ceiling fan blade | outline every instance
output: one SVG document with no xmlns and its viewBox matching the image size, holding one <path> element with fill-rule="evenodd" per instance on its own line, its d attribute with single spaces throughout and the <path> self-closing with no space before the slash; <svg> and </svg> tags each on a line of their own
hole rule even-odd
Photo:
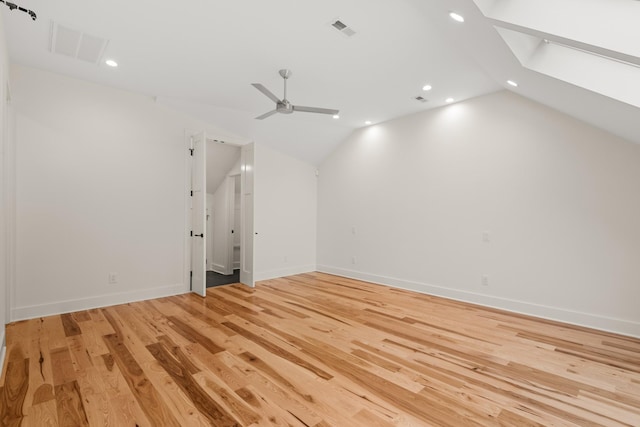
<svg viewBox="0 0 640 427">
<path fill-rule="evenodd" d="M 255 118 L 255 119 L 260 120 L 262 120 L 271 116 L 277 113 L 277 110 L 272 110 L 262 115 Z"/>
<path fill-rule="evenodd" d="M 297 106 L 293 106 L 293 110 L 296 111 L 302 112 L 317 113 L 335 115 L 339 113 L 339 110 L 330 109 L 313 107 Z"/>
<path fill-rule="evenodd" d="M 275 102 L 277 103 L 281 101 L 270 91 L 264 86 L 261 84 L 257 83 L 253 83 L 252 86 L 253 86 L 261 92 L 268 97 L 274 102 Z"/>
</svg>

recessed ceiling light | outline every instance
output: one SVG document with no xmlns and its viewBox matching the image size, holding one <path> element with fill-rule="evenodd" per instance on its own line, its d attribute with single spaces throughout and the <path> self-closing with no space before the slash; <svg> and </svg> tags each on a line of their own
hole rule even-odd
<svg viewBox="0 0 640 427">
<path fill-rule="evenodd" d="M 334 116 L 333 114 L 333 119 L 338 119 L 341 117 L 337 114 L 335 114 Z"/>
<path fill-rule="evenodd" d="M 371 125 L 372 123 L 372 121 L 368 120 L 366 122 L 365 120 L 365 125 Z"/>
<path fill-rule="evenodd" d="M 510 85 L 514 87 L 518 87 L 518 83 L 515 83 L 517 82 L 511 80 L 507 80 L 507 83 Z"/>
<path fill-rule="evenodd" d="M 428 84 L 422 87 L 423 91 L 430 91 L 432 88 L 432 86 Z"/>
<path fill-rule="evenodd" d="M 446 101 L 445 99 L 446 103 L 450 103 L 454 102 L 454 99 L 450 97 L 451 98 L 447 98 Z"/>
<path fill-rule="evenodd" d="M 449 15 L 452 19 L 456 21 L 461 23 L 465 21 L 464 17 L 463 16 L 459 14 L 454 12 L 450 12 Z"/>
<path fill-rule="evenodd" d="M 105 61 L 105 64 L 111 67 L 115 67 L 114 68 L 118 66 L 118 64 L 115 60 L 109 59 Z"/>
</svg>

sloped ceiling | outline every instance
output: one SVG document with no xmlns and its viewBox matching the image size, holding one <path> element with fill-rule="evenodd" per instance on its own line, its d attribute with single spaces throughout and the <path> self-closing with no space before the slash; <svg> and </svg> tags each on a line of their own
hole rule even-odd
<svg viewBox="0 0 640 427">
<path fill-rule="evenodd" d="M 603 77 L 602 70 L 592 72 L 594 81 L 613 80 L 618 90 L 607 92 L 567 78 L 558 65 L 576 54 L 554 48 L 540 56 L 540 40 L 552 38 L 557 41 L 571 40 L 616 53 L 627 63 L 638 60 L 637 42 L 624 45 L 594 41 L 594 32 L 609 41 L 621 30 L 601 21 L 606 18 L 595 5 L 614 15 L 623 4 L 631 22 L 640 2 L 633 0 L 449 0 L 324 0 L 320 2 L 293 0 L 134 1 L 112 0 L 108 2 L 24 0 L 24 6 L 37 12 L 37 21 L 2 7 L 11 61 L 157 97 L 158 102 L 204 119 L 247 139 L 261 142 L 313 164 L 318 164 L 349 134 L 368 120 L 374 123 L 444 105 L 450 96 L 455 102 L 506 88 L 640 144 L 640 109 L 627 99 L 630 93 L 640 94 L 639 81 L 633 79 L 636 68 L 622 74 L 618 62 Z M 53 53 L 50 48 L 52 29 L 57 24 L 106 41 L 99 60 L 93 63 Z M 283 67 L 294 71 L 288 86 L 288 98 L 295 104 L 340 109 L 340 119 L 305 113 L 276 115 L 261 122 L 253 118 L 274 108 L 272 102 L 249 84 L 262 83 L 278 96 L 282 96 L 282 80 L 276 72 Z M 558 16 L 580 8 L 569 23 L 584 15 L 592 20 L 569 32 L 562 29 L 567 26 Z M 357 33 L 349 38 L 329 25 L 338 18 Z M 463 24 L 454 21 L 447 15 L 454 10 L 467 18 Z M 110 58 L 118 61 L 119 67 L 112 69 L 103 63 Z M 540 67 L 542 57 L 551 58 L 551 66 Z M 506 84 L 508 78 L 519 83 L 516 89 Z M 593 3 L 592 8 L 581 8 L 576 3 Z M 562 13 L 552 9 L 554 4 L 562 4 Z M 421 90 L 427 83 L 433 87 L 429 92 Z M 423 96 L 427 102 L 415 101 L 415 96 Z"/>
<path fill-rule="evenodd" d="M 234 166 L 239 162 L 241 154 L 238 146 L 217 142 L 213 140 L 208 140 L 207 143 L 206 175 L 207 187 L 207 193 L 213 194 L 225 180 Z"/>
<path fill-rule="evenodd" d="M 633 0 L 452 0 L 448 6 L 463 13 L 467 19 L 463 28 L 459 32 L 445 26 L 446 33 L 496 81 L 508 89 L 636 143 L 640 143 L 640 127 L 636 125 L 640 117 L 640 41 L 640 1 Z M 519 83 L 518 88 L 511 88 L 505 83 L 508 79 Z"/>
</svg>

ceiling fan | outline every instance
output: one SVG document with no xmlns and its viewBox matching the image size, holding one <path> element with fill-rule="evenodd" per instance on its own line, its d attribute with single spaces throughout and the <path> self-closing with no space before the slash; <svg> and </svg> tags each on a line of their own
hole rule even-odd
<svg viewBox="0 0 640 427">
<path fill-rule="evenodd" d="M 305 112 L 326 114 L 335 115 L 339 114 L 339 110 L 313 107 L 297 106 L 290 103 L 287 99 L 287 80 L 293 73 L 287 69 L 278 70 L 280 75 L 284 80 L 284 96 L 282 100 L 278 99 L 274 94 L 261 84 L 257 83 L 251 84 L 270 99 L 276 103 L 276 109 L 268 112 L 255 118 L 258 120 L 262 120 L 271 116 L 277 113 L 288 114 L 295 112 Z"/>
</svg>

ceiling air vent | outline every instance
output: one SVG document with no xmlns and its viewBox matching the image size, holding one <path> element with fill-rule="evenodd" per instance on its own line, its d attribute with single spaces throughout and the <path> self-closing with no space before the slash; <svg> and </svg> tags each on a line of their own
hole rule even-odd
<svg viewBox="0 0 640 427">
<path fill-rule="evenodd" d="M 347 37 L 351 37 L 355 35 L 356 31 L 338 19 L 334 19 L 334 20 L 330 22 L 330 25 Z"/>
<path fill-rule="evenodd" d="M 103 54 L 108 43 L 108 40 L 81 32 L 52 22 L 50 44 L 50 52 L 92 63 L 98 64 Z"/>
<path fill-rule="evenodd" d="M 412 99 L 414 99 L 419 102 L 424 103 L 428 102 L 429 101 L 425 98 L 421 96 L 417 96 Z"/>
</svg>

